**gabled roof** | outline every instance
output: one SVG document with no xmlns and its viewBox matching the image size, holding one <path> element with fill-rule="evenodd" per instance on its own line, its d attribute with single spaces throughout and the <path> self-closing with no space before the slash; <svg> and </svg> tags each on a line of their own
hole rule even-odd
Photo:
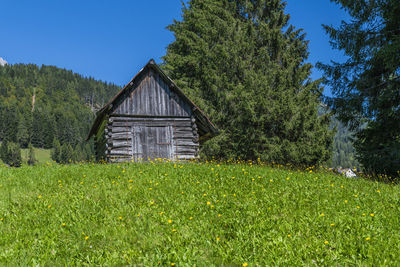
<svg viewBox="0 0 400 267">
<path fill-rule="evenodd" d="M 89 140 L 98 130 L 102 122 L 112 109 L 112 108 L 119 98 L 124 95 L 125 92 L 129 90 L 134 86 L 135 82 L 140 76 L 144 72 L 151 68 L 159 74 L 169 86 L 171 91 L 172 90 L 178 95 L 186 102 L 191 106 L 193 114 L 196 119 L 196 123 L 199 129 L 201 139 L 205 140 L 210 138 L 218 134 L 218 130 L 205 114 L 194 104 L 172 80 L 172 79 L 168 77 L 156 63 L 152 58 L 133 78 L 133 79 L 120 90 L 102 109 L 97 112 L 97 116 L 94 122 L 86 140 Z"/>
</svg>

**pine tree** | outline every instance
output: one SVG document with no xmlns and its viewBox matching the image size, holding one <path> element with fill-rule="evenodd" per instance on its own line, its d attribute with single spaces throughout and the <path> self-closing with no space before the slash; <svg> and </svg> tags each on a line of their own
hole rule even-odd
<svg viewBox="0 0 400 267">
<path fill-rule="evenodd" d="M 328 129 L 329 115 L 318 116 L 317 112 L 322 92 L 319 82 L 314 82 L 309 79 L 312 66 L 304 62 L 308 55 L 304 34 L 288 24 L 289 16 L 284 13 L 285 4 L 278 0 L 261 1 L 239 0 L 192 0 L 183 9 L 183 21 L 176 21 L 167 28 L 175 34 L 175 41 L 168 46 L 163 67 L 185 92 L 191 98 L 208 114 L 220 130 L 221 134 L 205 144 L 203 153 L 208 156 L 214 156 L 218 158 L 233 158 L 255 159 L 260 158 L 264 160 L 298 164 L 312 165 L 329 159 L 332 134 Z"/>
<path fill-rule="evenodd" d="M 28 156 L 28 162 L 26 162 L 30 165 L 35 165 L 36 161 L 37 162 L 32 144 L 29 143 L 28 146 L 29 153 Z"/>
<path fill-rule="evenodd" d="M 8 142 L 7 139 L 4 139 L 2 142 L 0 149 L 0 157 L 4 164 L 5 163 L 9 162 L 8 146 Z"/>
<path fill-rule="evenodd" d="M 11 142 L 4 141 L 1 148 L 1 158 L 4 163 L 9 165 L 13 167 L 20 167 L 22 163 L 21 150 L 19 146 L 19 144 Z"/>
<path fill-rule="evenodd" d="M 61 147 L 60 142 L 56 139 L 54 139 L 53 142 L 53 147 L 51 151 L 51 159 L 56 162 L 59 163 L 61 162 Z"/>
<path fill-rule="evenodd" d="M 330 65 L 319 63 L 318 67 L 324 71 L 327 78 L 327 83 L 332 87 L 332 91 L 335 97 L 331 99 L 330 104 L 340 120 L 349 125 L 356 133 L 355 147 L 358 161 L 362 164 L 365 170 L 374 173 L 397 175 L 400 168 L 400 44 L 400 1 L 396 0 L 381 1 L 375 0 L 361 0 L 357 1 L 339 0 L 330 0 L 340 5 L 349 13 L 352 18 L 350 22 L 344 22 L 337 28 L 324 25 L 325 30 L 331 38 L 333 47 L 343 51 L 349 59 L 343 63 L 334 62 Z"/>
<path fill-rule="evenodd" d="M 60 162 L 66 164 L 66 163 L 70 163 L 74 161 L 74 152 L 71 145 L 69 144 L 64 144 L 61 146 L 60 161 Z"/>
<path fill-rule="evenodd" d="M 30 142 L 29 125 L 29 121 L 25 119 L 24 115 L 22 114 L 19 115 L 18 127 L 17 136 L 17 140 L 21 147 L 23 148 L 27 148 Z"/>
</svg>

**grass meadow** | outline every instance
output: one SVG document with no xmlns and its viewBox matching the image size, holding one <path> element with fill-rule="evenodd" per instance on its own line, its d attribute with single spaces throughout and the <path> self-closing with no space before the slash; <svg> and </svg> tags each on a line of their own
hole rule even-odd
<svg viewBox="0 0 400 267">
<path fill-rule="evenodd" d="M 131 164 L 81 164 L 69 165 L 47 164 L 17 168 L 0 167 L 0 265 L 15 266 L 105 265 L 110 266 L 287 266 L 316 265 L 321 266 L 342 265 L 359 266 L 398 265 L 400 257 L 400 186 L 359 179 L 351 179 L 317 170 L 296 171 L 277 166 L 273 167 L 248 164 L 184 163 L 154 163 Z"/>
<path fill-rule="evenodd" d="M 52 161 L 51 156 L 51 149 L 48 149 L 34 148 L 34 152 L 35 158 L 36 159 L 38 163 L 43 163 L 50 162 Z M 29 157 L 29 149 L 21 149 L 21 157 L 23 162 L 27 162 Z"/>
</svg>

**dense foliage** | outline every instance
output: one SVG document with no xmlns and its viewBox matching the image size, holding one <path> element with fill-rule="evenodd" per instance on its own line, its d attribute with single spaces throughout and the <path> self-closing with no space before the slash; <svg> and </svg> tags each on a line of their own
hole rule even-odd
<svg viewBox="0 0 400 267">
<path fill-rule="evenodd" d="M 333 142 L 332 161 L 330 165 L 331 167 L 354 168 L 360 168 L 358 161 L 356 159 L 356 155 L 355 150 L 353 146 L 354 133 L 347 127 L 342 123 L 336 119 L 337 118 L 332 117 L 332 124 L 336 129 L 336 133 Z"/>
<path fill-rule="evenodd" d="M 15 167 L 20 167 L 22 163 L 21 150 L 19 144 L 5 140 L 6 141 L 3 141 L 0 147 L 0 158 L 2 161 L 10 166 Z"/>
<path fill-rule="evenodd" d="M 288 23 L 289 16 L 284 13 L 285 4 L 278 0 L 261 1 L 239 0 L 192 0 L 183 8 L 182 21 L 176 21 L 167 28 L 175 34 L 175 40 L 168 47 L 164 60 L 164 69 L 177 83 L 212 119 L 220 130 L 220 134 L 205 145 L 203 151 L 205 155 L 220 158 L 236 158 L 255 159 L 260 158 L 264 160 L 305 165 L 313 165 L 327 160 L 331 157 L 330 147 L 333 134 L 328 130 L 329 122 L 329 114 L 318 116 L 317 112 L 322 91 L 318 81 L 311 81 L 309 77 L 312 66 L 304 62 L 308 56 L 307 43 L 301 30 L 297 30 Z"/>
<path fill-rule="evenodd" d="M 239 266 L 294 266 L 366 266 L 398 266 L 400 230 L 400 191 L 398 186 L 372 182 L 361 179 L 351 179 L 313 170 L 301 172 L 248 164 L 179 164 L 151 164 L 65 165 L 54 164 L 14 169 L 0 167 L 0 266 L 82 266 L 173 266 Z"/>
<path fill-rule="evenodd" d="M 330 26 L 324 26 L 332 41 L 333 47 L 342 51 L 349 57 L 345 63 L 334 63 L 330 65 L 319 64 L 320 68 L 325 71 L 327 82 L 332 88 L 335 97 L 329 102 L 340 120 L 350 125 L 352 129 L 356 130 L 356 139 L 355 146 L 359 162 L 370 172 L 396 175 L 399 170 L 400 162 L 400 18 L 400 1 L 396 0 L 381 1 L 375 0 L 362 0 L 358 1 L 340 0 L 331 0 L 339 4 L 349 13 L 352 18 L 350 22 L 344 22 L 337 28 Z M 359 127 L 364 124 L 367 127 Z"/>
<path fill-rule="evenodd" d="M 75 151 L 82 151 L 71 158 L 78 160 L 87 158 L 91 153 L 90 145 L 83 143 L 87 135 L 94 116 L 94 111 L 100 107 L 119 90 L 118 86 L 97 81 L 91 78 L 85 78 L 70 71 L 51 66 L 43 66 L 17 64 L 0 66 L 0 141 L 5 141 L 17 143 L 23 148 L 27 148 L 29 143 L 38 148 L 51 148 L 55 140 L 63 145 L 73 147 Z"/>
</svg>

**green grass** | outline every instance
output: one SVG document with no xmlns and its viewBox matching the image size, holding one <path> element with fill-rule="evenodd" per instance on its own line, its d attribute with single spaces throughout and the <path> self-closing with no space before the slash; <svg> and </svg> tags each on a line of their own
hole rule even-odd
<svg viewBox="0 0 400 267">
<path fill-rule="evenodd" d="M 398 264 L 400 253 L 400 186 L 384 184 L 358 179 L 352 179 L 321 172 L 300 172 L 265 166 L 200 164 L 148 164 L 97 165 L 93 164 L 65 166 L 50 164 L 33 167 L 26 166 L 17 169 L 0 167 L 0 265 L 14 266 L 90 265 L 119 266 L 123 265 L 156 266 L 170 266 L 172 262 L 178 266 L 242 266 L 245 262 L 249 266 L 348 265 L 369 266 Z"/>
<path fill-rule="evenodd" d="M 46 149 L 34 148 L 34 152 L 35 158 L 38 162 L 39 163 L 43 163 L 50 162 L 52 161 L 51 156 L 51 151 L 50 149 Z M 23 161 L 26 162 L 27 162 L 29 153 L 29 150 L 27 149 L 21 149 L 21 156 Z"/>
</svg>

